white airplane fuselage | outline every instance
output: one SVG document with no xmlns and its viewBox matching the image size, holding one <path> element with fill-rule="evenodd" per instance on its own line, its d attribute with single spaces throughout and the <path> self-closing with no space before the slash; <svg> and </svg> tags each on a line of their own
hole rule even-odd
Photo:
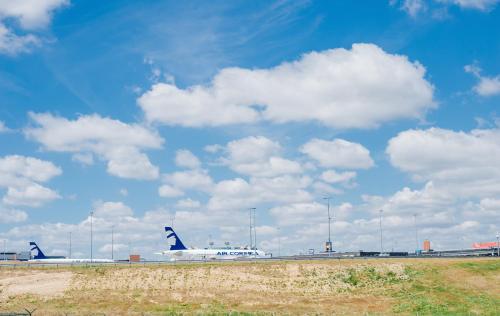
<svg viewBox="0 0 500 316">
<path fill-rule="evenodd" d="M 193 249 L 173 250 L 169 250 L 161 252 L 161 254 L 170 258 L 170 260 L 233 260 L 247 258 L 249 259 L 254 258 L 261 258 L 265 257 L 265 253 L 259 250 L 241 249 Z"/>
<path fill-rule="evenodd" d="M 27 261 L 30 263 L 38 263 L 57 264 L 61 264 L 82 263 L 112 263 L 116 261 L 109 259 L 80 259 L 74 258 L 76 259 L 64 258 L 56 258 L 50 259 L 52 258 L 47 258 L 45 259 L 32 259 Z"/>
</svg>

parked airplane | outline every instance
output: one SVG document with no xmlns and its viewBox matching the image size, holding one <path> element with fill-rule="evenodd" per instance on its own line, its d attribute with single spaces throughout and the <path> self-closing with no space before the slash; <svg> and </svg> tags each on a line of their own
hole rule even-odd
<svg viewBox="0 0 500 316">
<path fill-rule="evenodd" d="M 35 242 L 30 242 L 29 245 L 33 247 L 29 251 L 36 251 L 36 255 L 33 256 L 33 259 L 28 260 L 28 262 L 43 263 L 53 263 L 57 264 L 72 263 L 113 263 L 115 260 L 105 259 L 87 259 L 67 258 L 63 256 L 46 256 L 43 252 L 37 245 Z"/>
<path fill-rule="evenodd" d="M 185 246 L 171 227 L 164 227 L 167 234 L 167 240 L 170 246 L 169 250 L 163 251 L 160 254 L 170 257 L 170 260 L 174 261 L 179 260 L 212 260 L 216 259 L 223 260 L 232 260 L 244 258 L 262 258 L 266 256 L 265 252 L 255 249 L 246 249 L 224 248 L 189 249 Z"/>
</svg>

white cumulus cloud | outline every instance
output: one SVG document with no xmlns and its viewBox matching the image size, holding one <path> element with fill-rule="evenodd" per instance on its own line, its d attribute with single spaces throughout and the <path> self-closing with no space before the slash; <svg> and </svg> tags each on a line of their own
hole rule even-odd
<svg viewBox="0 0 500 316">
<path fill-rule="evenodd" d="M 342 172 L 338 172 L 334 170 L 326 170 L 320 176 L 322 180 L 328 183 L 339 183 L 347 187 L 351 187 L 355 185 L 354 181 L 357 175 L 356 172 L 350 171 Z"/>
<path fill-rule="evenodd" d="M 453 190 L 467 196 L 483 196 L 495 193 L 500 193 L 500 184 L 498 180 L 500 176 L 500 129 L 480 129 L 467 132 L 459 132 L 436 128 L 431 128 L 426 130 L 408 130 L 400 133 L 390 140 L 386 150 L 392 164 L 396 167 L 408 173 L 417 181 L 433 181 L 436 186 Z"/>
<path fill-rule="evenodd" d="M 281 153 L 281 147 L 279 143 L 262 136 L 250 136 L 242 139 L 229 142 L 226 147 L 227 156 L 221 159 L 223 163 L 227 165 L 234 171 L 241 174 L 257 177 L 270 177 L 288 174 L 297 174 L 302 172 L 302 167 L 298 162 L 280 157 Z"/>
<path fill-rule="evenodd" d="M 341 139 L 335 139 L 331 141 L 313 138 L 299 149 L 300 151 L 316 161 L 323 167 L 332 167 L 344 169 L 366 169 L 371 168 L 374 164 L 368 149 L 358 143 L 351 142 Z"/>
<path fill-rule="evenodd" d="M 34 46 L 39 45 L 41 41 L 37 35 L 30 33 L 23 35 L 17 34 L 12 28 L 8 28 L 5 23 L 9 20 L 13 19 L 19 21 L 19 26 L 24 30 L 37 30 L 45 28 L 49 23 L 55 10 L 69 3 L 67 0 L 22 0 L 18 1 L 0 0 L 0 53 L 11 55 L 15 55 L 22 52 L 27 52 Z"/>
<path fill-rule="evenodd" d="M 314 121 L 336 128 L 369 128 L 378 126 L 385 122 L 399 119 L 422 118 L 426 111 L 437 106 L 433 100 L 433 86 L 425 78 L 425 69 L 420 63 L 409 61 L 406 56 L 390 54 L 373 44 L 354 44 L 350 50 L 341 48 L 305 54 L 301 59 L 293 62 L 285 62 L 273 68 L 252 70 L 240 68 L 224 68 L 213 79 L 210 85 L 198 85 L 183 89 L 169 83 L 158 83 L 154 85 L 138 99 L 138 103 L 144 112 L 147 120 L 164 124 L 196 127 L 255 122 L 262 119 L 276 123 Z"/>
<path fill-rule="evenodd" d="M 14 209 L 12 209 L 6 208 L 1 205 L 0 206 L 0 223 L 4 224 L 13 223 L 17 223 L 25 221 L 28 217 L 27 213 L 26 212 Z"/>
<path fill-rule="evenodd" d="M 207 205 L 208 209 L 245 209 L 263 203 L 287 203 L 311 201 L 313 196 L 306 190 L 311 184 L 311 179 L 306 176 L 283 175 L 269 178 L 251 177 L 249 181 L 241 178 L 237 178 L 218 182 L 211 193 L 212 194 Z"/>
<path fill-rule="evenodd" d="M 117 202 L 109 201 L 105 202 L 101 201 L 97 201 L 94 205 L 94 216 L 99 217 L 112 219 L 116 219 L 122 217 L 132 216 L 133 212 L 131 208 L 126 205 L 122 202 Z"/>
<path fill-rule="evenodd" d="M 76 120 L 72 120 L 47 114 L 41 114 L 29 113 L 34 125 L 24 130 L 27 137 L 40 143 L 45 150 L 60 152 L 69 152 L 75 154 L 74 159 L 88 164 L 93 162 L 92 156 L 94 155 L 107 162 L 107 173 L 123 178 L 140 179 L 156 179 L 159 175 L 159 169 L 151 163 L 148 157 L 142 150 L 149 149 L 160 149 L 164 141 L 158 133 L 138 124 L 127 124 L 120 121 L 93 115 L 80 116 Z"/>
<path fill-rule="evenodd" d="M 176 165 L 180 167 L 184 167 L 192 169 L 196 169 L 200 167 L 201 163 L 199 159 L 190 151 L 185 149 L 181 149 L 176 152 L 175 161 Z"/>
<path fill-rule="evenodd" d="M 198 201 L 188 198 L 186 199 L 178 200 L 175 206 L 179 209 L 196 209 L 201 207 L 201 203 Z"/>
<path fill-rule="evenodd" d="M 12 205 L 22 205 L 36 207 L 40 206 L 45 203 L 60 197 L 58 193 L 39 184 L 48 181 L 54 177 L 61 174 L 62 170 L 51 162 L 42 160 L 35 158 L 16 155 L 11 155 L 0 158 L 0 186 L 7 189 L 6 195 L 2 198 L 4 203 Z"/>
<path fill-rule="evenodd" d="M 206 192 L 211 190 L 214 183 L 212 179 L 206 170 L 194 169 L 196 170 L 179 171 L 164 175 L 163 179 L 166 184 L 171 186 L 176 189 L 181 190 L 197 190 Z"/>
<path fill-rule="evenodd" d="M 491 77 L 483 76 L 481 74 L 481 69 L 476 65 L 466 65 L 464 68 L 466 72 L 473 74 L 479 81 L 472 89 L 478 94 L 485 97 L 490 96 L 496 95 L 500 94 L 500 76 Z"/>
<path fill-rule="evenodd" d="M 184 192 L 181 190 L 174 187 L 170 185 L 164 184 L 159 187 L 158 192 L 159 196 L 164 197 L 171 198 L 178 197 L 184 195 Z"/>
</svg>

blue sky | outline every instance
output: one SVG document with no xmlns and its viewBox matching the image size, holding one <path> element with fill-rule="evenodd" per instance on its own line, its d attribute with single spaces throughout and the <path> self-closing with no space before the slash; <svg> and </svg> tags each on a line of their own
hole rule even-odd
<svg viewBox="0 0 500 316">
<path fill-rule="evenodd" d="M 35 239 L 50 253 L 67 254 L 69 232 L 73 234 L 74 255 L 88 257 L 89 211 L 95 210 L 96 250 L 101 257 L 109 257 L 111 226 L 115 225 L 117 252 L 124 257 L 130 250 L 148 257 L 163 247 L 162 227 L 172 221 L 187 244 L 206 247 L 209 237 L 219 244 L 247 245 L 247 208 L 256 207 L 259 248 L 276 253 L 279 244 L 285 254 L 321 248 L 327 234 L 325 196 L 332 197 L 334 248 L 341 250 L 378 249 L 378 210 L 383 209 L 384 249 L 415 250 L 415 213 L 420 242 L 428 237 L 436 248 L 468 247 L 472 242 L 493 240 L 500 224 L 500 136 L 498 113 L 500 90 L 500 16 L 497 0 L 421 0 L 357 2 L 351 1 L 242 1 L 188 2 L 28 0 L 17 3 L 0 2 L 0 236 L 13 249 L 26 249 L 28 240 Z"/>
</svg>

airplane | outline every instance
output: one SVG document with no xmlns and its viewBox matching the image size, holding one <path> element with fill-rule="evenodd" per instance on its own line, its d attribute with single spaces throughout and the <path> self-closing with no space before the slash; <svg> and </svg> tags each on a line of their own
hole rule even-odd
<svg viewBox="0 0 500 316">
<path fill-rule="evenodd" d="M 56 264 L 79 263 L 113 263 L 115 260 L 105 259 L 85 259 L 71 258 L 67 258 L 63 256 L 46 256 L 43 252 L 38 246 L 35 242 L 31 242 L 28 244 L 32 247 L 29 252 L 36 250 L 37 254 L 33 256 L 33 259 L 28 260 L 28 262 L 37 263 L 52 263 Z"/>
<path fill-rule="evenodd" d="M 156 254 L 159 254 L 170 257 L 170 261 L 185 260 L 232 260 L 246 258 L 263 258 L 267 255 L 263 251 L 255 249 L 216 248 L 198 249 L 187 249 L 172 228 L 167 226 L 164 231 L 167 233 L 167 240 L 170 246 L 168 250 L 163 251 Z"/>
</svg>

